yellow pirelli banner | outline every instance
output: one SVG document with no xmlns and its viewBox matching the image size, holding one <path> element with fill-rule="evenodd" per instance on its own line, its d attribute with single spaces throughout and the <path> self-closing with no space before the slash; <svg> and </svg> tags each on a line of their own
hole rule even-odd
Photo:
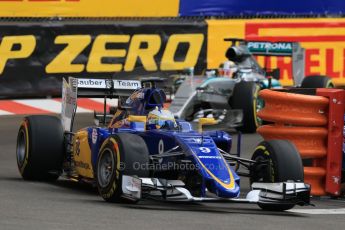
<svg viewBox="0 0 345 230">
<path fill-rule="evenodd" d="M 235 19 L 219 20 L 215 19 L 207 20 L 175 20 L 169 21 L 158 18 L 154 20 L 141 18 L 140 20 L 70 20 L 33 21 L 21 20 L 14 22 L 2 21 L 0 25 L 0 95 L 17 96 L 19 92 L 37 96 L 40 91 L 40 96 L 47 92 L 62 92 L 57 86 L 62 86 L 58 81 L 63 77 L 73 76 L 78 77 L 102 77 L 135 78 L 143 76 L 169 76 L 188 67 L 194 67 L 196 74 L 202 74 L 205 69 L 218 68 L 226 59 L 225 54 L 231 44 L 223 38 L 238 38 L 255 41 L 273 41 L 299 42 L 301 47 L 305 48 L 305 75 L 326 75 L 332 77 L 334 83 L 338 86 L 345 85 L 345 18 L 319 19 Z M 257 57 L 260 64 L 269 68 L 279 68 L 281 83 L 286 86 L 293 84 L 291 57 Z M 15 89 L 20 86 L 20 90 Z"/>
<path fill-rule="evenodd" d="M 230 44 L 223 39 L 226 38 L 243 38 L 248 40 L 263 41 L 282 41 L 299 42 L 302 47 L 306 49 L 305 75 L 329 75 L 337 85 L 345 85 L 345 18 L 336 18 L 328 19 L 324 19 L 275 19 L 217 20 L 207 20 L 208 27 L 207 58 L 207 64 L 208 68 L 217 68 L 222 62 L 226 60 L 225 53 Z M 267 67 L 274 68 L 280 67 L 281 72 L 281 81 L 283 85 L 292 85 L 291 58 L 287 57 L 258 57 L 259 62 L 263 67 L 265 63 Z"/>
<path fill-rule="evenodd" d="M 0 17 L 174 17 L 178 15 L 179 9 L 179 0 L 100 0 L 0 0 Z"/>
</svg>

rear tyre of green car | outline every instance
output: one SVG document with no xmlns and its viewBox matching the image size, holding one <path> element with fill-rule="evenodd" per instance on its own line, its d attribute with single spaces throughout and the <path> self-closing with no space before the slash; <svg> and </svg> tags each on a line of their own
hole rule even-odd
<svg viewBox="0 0 345 230">
<path fill-rule="evenodd" d="M 330 77 L 321 75 L 312 75 L 310 76 L 306 76 L 303 80 L 301 84 L 301 88 L 333 88 L 335 87 Z"/>
</svg>

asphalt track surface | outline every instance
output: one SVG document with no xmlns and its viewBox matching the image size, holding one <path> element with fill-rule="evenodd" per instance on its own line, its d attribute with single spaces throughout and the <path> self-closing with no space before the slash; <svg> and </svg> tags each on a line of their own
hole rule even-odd
<svg viewBox="0 0 345 230">
<path fill-rule="evenodd" d="M 345 223 L 345 199 L 311 198 L 316 207 L 296 207 L 290 212 L 269 212 L 260 210 L 258 206 L 251 204 L 197 203 L 171 203 L 145 200 L 135 205 L 106 203 L 98 194 L 95 188 L 61 179 L 54 183 L 30 182 L 22 180 L 17 169 L 15 154 L 17 132 L 22 116 L 1 116 L 0 121 L 0 230 L 39 230 L 43 229 L 52 230 L 77 229 L 88 230 L 103 229 L 181 229 L 185 230 L 194 229 L 281 229 L 344 229 Z M 250 156 L 252 150 L 261 139 L 257 134 L 244 135 L 243 146 L 244 156 Z M 89 125 L 92 120 L 91 115 L 80 115 L 77 121 L 78 127 Z M 245 178 L 242 182 L 244 188 L 248 190 L 248 182 Z"/>
</svg>

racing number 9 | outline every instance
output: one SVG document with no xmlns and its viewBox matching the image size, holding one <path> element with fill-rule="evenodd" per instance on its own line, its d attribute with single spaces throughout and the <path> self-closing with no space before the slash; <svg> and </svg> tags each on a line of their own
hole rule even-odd
<svg viewBox="0 0 345 230">
<path fill-rule="evenodd" d="M 209 148 L 205 147 L 199 147 L 199 150 L 204 153 L 210 153 L 211 151 Z"/>
</svg>

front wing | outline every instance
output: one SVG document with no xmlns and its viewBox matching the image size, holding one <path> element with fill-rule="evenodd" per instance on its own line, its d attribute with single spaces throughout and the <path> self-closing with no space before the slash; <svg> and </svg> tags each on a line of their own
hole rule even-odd
<svg viewBox="0 0 345 230">
<path fill-rule="evenodd" d="M 210 197 L 195 197 L 185 188 L 185 184 L 179 180 L 169 180 L 154 178 L 140 178 L 124 175 L 122 179 L 122 189 L 124 198 L 135 200 L 139 200 L 143 198 L 159 199 L 169 201 L 215 202 L 226 202 L 266 204 L 285 204 L 310 205 L 310 186 L 301 182 L 292 182 L 292 181 L 276 183 L 252 183 L 252 190 L 247 194 L 245 198 L 232 198 Z"/>
</svg>

